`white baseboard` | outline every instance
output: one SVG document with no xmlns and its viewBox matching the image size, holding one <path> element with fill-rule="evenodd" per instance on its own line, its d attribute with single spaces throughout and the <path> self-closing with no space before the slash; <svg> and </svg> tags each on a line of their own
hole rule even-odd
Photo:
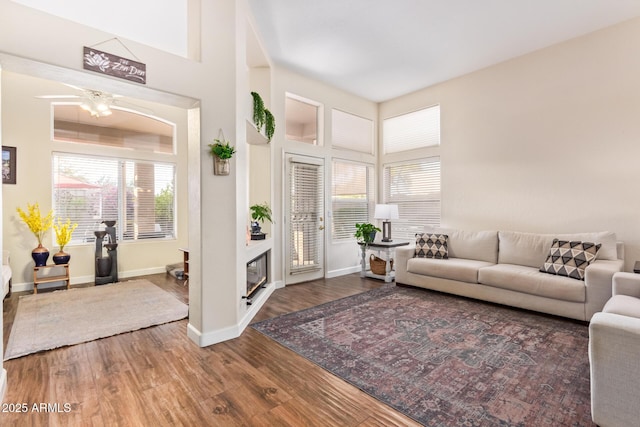
<svg viewBox="0 0 640 427">
<path fill-rule="evenodd" d="M 153 268 L 141 269 L 122 272 L 118 272 L 118 276 L 119 280 L 140 276 L 162 273 L 166 273 L 166 267 L 155 267 Z M 91 283 L 95 281 L 95 275 L 87 275 L 85 276 L 76 276 L 71 278 L 70 283 L 72 287 L 75 284 L 80 284 Z M 29 291 L 33 291 L 33 283 L 29 282 L 17 283 L 13 282 L 12 287 L 12 292 Z M 39 285 L 39 289 L 45 289 L 51 287 L 59 287 L 62 282 L 56 282 Z"/>
<path fill-rule="evenodd" d="M 275 290 L 280 283 L 282 288 L 284 285 L 281 281 L 268 284 L 255 298 L 238 324 L 212 331 L 203 333 L 189 323 L 187 334 L 191 340 L 201 347 L 205 347 L 239 337 L 249 324 L 253 318 Z"/>
<path fill-rule="evenodd" d="M 7 373 L 6 369 L 2 369 L 0 372 L 0 401 L 4 401 L 4 397 L 7 389 Z"/>
<path fill-rule="evenodd" d="M 357 273 L 361 271 L 361 267 L 362 266 L 359 265 L 346 268 L 336 270 L 328 271 L 326 274 L 326 278 L 332 278 L 350 274 Z"/>
</svg>

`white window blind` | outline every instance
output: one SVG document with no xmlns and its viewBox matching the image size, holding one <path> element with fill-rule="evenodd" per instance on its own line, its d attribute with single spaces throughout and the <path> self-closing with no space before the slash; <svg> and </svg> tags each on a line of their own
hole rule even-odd
<svg viewBox="0 0 640 427">
<path fill-rule="evenodd" d="M 102 220 L 115 220 L 119 240 L 132 240 L 175 237 L 175 164 L 116 159 L 61 153 L 53 153 L 53 203 L 55 215 L 63 219 L 68 218 L 78 224 L 71 243 L 81 243 L 95 241 L 94 231 L 99 230 Z"/>
<path fill-rule="evenodd" d="M 384 203 L 397 204 L 400 218 L 392 221 L 392 233 L 394 237 L 413 239 L 416 233 L 423 232 L 426 226 L 440 226 L 441 205 L 440 194 L 441 187 L 440 168 L 440 157 L 435 157 L 408 162 L 384 165 Z"/>
<path fill-rule="evenodd" d="M 348 113 L 333 109 L 332 112 L 332 146 L 335 148 L 342 148 L 364 153 L 373 154 L 374 140 L 373 121 Z"/>
<path fill-rule="evenodd" d="M 291 160 L 289 180 L 290 202 L 289 210 L 290 214 L 290 251 L 290 263 L 289 268 L 290 274 L 304 273 L 322 268 L 321 252 L 322 246 L 320 228 L 322 224 L 323 206 L 323 193 L 322 189 L 323 179 L 322 166 L 313 164 L 301 163 Z"/>
<path fill-rule="evenodd" d="M 383 122 L 383 145 L 385 153 L 392 153 L 439 145 L 440 143 L 440 106 L 436 105 L 428 108 L 386 119 Z"/>
<path fill-rule="evenodd" d="M 362 163 L 357 163 L 334 159 L 332 166 L 332 241 L 353 239 L 356 223 L 369 222 L 373 215 L 374 203 L 374 177 L 373 166 Z"/>
</svg>

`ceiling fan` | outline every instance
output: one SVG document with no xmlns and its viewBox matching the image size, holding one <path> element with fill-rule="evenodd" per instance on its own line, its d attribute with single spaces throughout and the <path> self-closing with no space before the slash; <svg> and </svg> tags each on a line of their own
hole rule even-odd
<svg viewBox="0 0 640 427">
<path fill-rule="evenodd" d="M 91 116 L 96 118 L 108 116 L 112 114 L 111 106 L 118 106 L 118 104 L 124 104 L 125 102 L 117 100 L 117 98 L 121 98 L 123 95 L 117 95 L 102 91 L 82 88 L 68 84 L 65 85 L 77 90 L 81 91 L 81 94 L 75 95 L 46 95 L 36 96 L 36 98 L 45 99 L 76 99 L 80 100 L 80 107 L 91 114 Z M 146 110 L 151 113 L 151 111 L 143 107 L 130 103 L 126 103 L 138 110 Z"/>
</svg>

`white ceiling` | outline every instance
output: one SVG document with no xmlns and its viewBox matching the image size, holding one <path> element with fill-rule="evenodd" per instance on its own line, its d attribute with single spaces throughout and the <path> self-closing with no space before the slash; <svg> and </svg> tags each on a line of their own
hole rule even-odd
<svg viewBox="0 0 640 427">
<path fill-rule="evenodd" d="M 386 100 L 576 37 L 640 15 L 640 0 L 322 0 L 249 0 L 262 39 L 270 57 L 278 64 L 360 96 L 378 102 Z"/>
</svg>

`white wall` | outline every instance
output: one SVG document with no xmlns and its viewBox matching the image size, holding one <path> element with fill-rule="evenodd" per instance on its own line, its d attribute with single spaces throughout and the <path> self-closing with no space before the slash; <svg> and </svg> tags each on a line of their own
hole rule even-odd
<svg viewBox="0 0 640 427">
<path fill-rule="evenodd" d="M 640 118 L 640 44 L 640 18 L 523 56 L 381 104 L 379 120 L 438 103 L 441 107 L 441 147 L 382 158 L 380 162 L 440 154 L 442 164 L 442 223 L 448 226 L 475 229 L 504 229 L 546 233 L 612 230 L 626 243 L 626 268 L 630 269 L 640 256 L 639 199 L 634 196 L 635 184 L 640 182 Z"/>
<path fill-rule="evenodd" d="M 283 225 L 284 189 L 284 172 L 283 153 L 287 152 L 323 158 L 325 163 L 325 208 L 326 216 L 325 239 L 326 245 L 325 278 L 357 271 L 359 259 L 359 251 L 355 240 L 346 242 L 332 243 L 331 238 L 330 218 L 331 202 L 331 159 L 335 157 L 350 160 L 368 162 L 375 165 L 375 156 L 352 151 L 331 149 L 331 112 L 333 108 L 375 121 L 377 120 L 377 104 L 282 68 L 276 68 L 271 111 L 278 117 L 284 117 L 285 96 L 287 92 L 322 104 L 318 135 L 323 139 L 322 145 L 315 146 L 305 143 L 285 140 L 285 131 L 284 120 L 277 121 L 276 132 L 272 144 L 276 152 L 273 170 L 276 192 L 276 199 L 274 204 L 277 209 L 276 216 Z M 284 265 L 284 230 L 280 227 L 280 238 L 276 240 L 277 265 Z"/>
</svg>

